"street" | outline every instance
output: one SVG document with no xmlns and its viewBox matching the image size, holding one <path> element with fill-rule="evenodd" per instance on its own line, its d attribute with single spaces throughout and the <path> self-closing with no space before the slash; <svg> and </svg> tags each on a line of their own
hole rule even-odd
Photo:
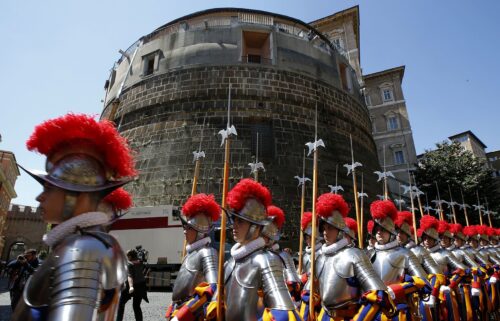
<svg viewBox="0 0 500 321">
<path fill-rule="evenodd" d="M 156 321 L 164 319 L 165 312 L 171 300 L 171 292 L 149 292 L 148 295 L 150 303 L 143 302 L 141 306 L 143 313 L 144 321 Z M 10 300 L 9 293 L 6 289 L 7 283 L 5 277 L 0 280 L 0 321 L 9 321 L 11 317 Z M 124 321 L 133 321 L 135 320 L 132 307 L 132 301 L 129 301 L 126 306 Z"/>
</svg>

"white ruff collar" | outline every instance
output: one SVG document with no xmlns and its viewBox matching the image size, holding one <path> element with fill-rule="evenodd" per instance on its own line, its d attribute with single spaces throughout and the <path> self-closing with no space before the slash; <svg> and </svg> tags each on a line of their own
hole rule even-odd
<svg viewBox="0 0 500 321">
<path fill-rule="evenodd" d="M 323 246 L 322 242 L 318 242 L 315 244 L 316 248 L 316 253 L 318 253 L 321 249 L 322 245 Z M 309 246 L 307 246 L 305 250 L 306 253 L 309 254 L 312 252 L 311 247 Z"/>
<path fill-rule="evenodd" d="M 455 249 L 456 247 L 454 244 L 452 245 L 451 246 L 446 248 L 447 250 L 451 251 Z"/>
<path fill-rule="evenodd" d="M 334 254 L 349 244 L 348 240 L 346 238 L 342 238 L 341 240 L 329 245 L 324 244 L 321 249 L 322 250 L 322 254 L 327 255 L 332 255 Z"/>
<path fill-rule="evenodd" d="M 276 243 L 271 246 L 271 250 L 275 251 L 279 251 L 280 247 L 278 243 Z"/>
<path fill-rule="evenodd" d="M 71 218 L 65 221 L 58 225 L 46 234 L 43 236 L 43 240 L 48 246 L 53 247 L 66 237 L 76 232 L 77 227 L 81 228 L 85 228 L 93 226 L 103 225 L 109 221 L 108 215 L 104 213 L 100 212 L 89 212 Z"/>
<path fill-rule="evenodd" d="M 410 249 L 415 247 L 416 246 L 415 242 L 410 240 L 405 246 L 406 248 Z"/>
<path fill-rule="evenodd" d="M 263 248 L 265 245 L 265 240 L 261 237 L 257 238 L 244 245 L 239 244 L 241 243 L 236 243 L 231 249 L 231 254 L 234 259 L 234 260 L 238 260 L 254 252 L 259 249 Z"/>
<path fill-rule="evenodd" d="M 379 245 L 377 242 L 375 245 L 375 249 L 380 251 L 389 250 L 395 248 L 399 246 L 399 242 L 396 240 L 393 241 L 383 245 Z"/>
<path fill-rule="evenodd" d="M 441 248 L 440 244 L 439 244 L 435 245 L 435 246 L 428 249 L 430 253 L 431 251 L 431 253 L 435 252 Z"/>
<path fill-rule="evenodd" d="M 211 241 L 210 237 L 205 237 L 191 244 L 187 244 L 186 247 L 187 254 L 188 253 L 190 253 L 206 245 L 211 243 Z"/>
</svg>

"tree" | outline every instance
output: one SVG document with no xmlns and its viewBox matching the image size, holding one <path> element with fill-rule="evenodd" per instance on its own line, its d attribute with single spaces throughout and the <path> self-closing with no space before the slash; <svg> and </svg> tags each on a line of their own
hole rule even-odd
<svg viewBox="0 0 500 321">
<path fill-rule="evenodd" d="M 415 174 L 418 185 L 427 195 L 429 201 L 438 199 L 438 192 L 436 186 L 438 187 L 441 200 L 450 201 L 452 197 L 455 202 L 462 203 L 462 191 L 466 203 L 470 205 L 474 204 L 477 205 L 477 193 L 480 198 L 480 203 L 486 207 L 486 200 L 490 211 L 498 211 L 500 203 L 493 179 L 491 170 L 487 167 L 486 160 L 474 157 L 472 153 L 463 149 L 458 142 L 444 142 L 436 144 L 436 150 L 427 150 L 424 155 L 417 163 Z M 471 208 L 467 210 L 470 224 L 479 224 L 479 220 L 478 212 Z M 462 212 L 456 206 L 457 219 L 463 224 L 465 224 L 465 218 Z M 488 218 L 484 216 L 483 220 L 484 225 L 488 223 Z M 445 212 L 450 213 L 451 210 L 444 206 Z M 496 221 L 497 217 L 492 217 L 492 221 Z"/>
</svg>

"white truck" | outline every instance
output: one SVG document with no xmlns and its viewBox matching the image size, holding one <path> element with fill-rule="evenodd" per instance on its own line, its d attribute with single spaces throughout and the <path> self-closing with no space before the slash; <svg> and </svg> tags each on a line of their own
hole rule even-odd
<svg viewBox="0 0 500 321">
<path fill-rule="evenodd" d="M 182 226 L 178 216 L 180 209 L 172 205 L 161 205 L 159 206 L 136 207 L 131 209 L 121 218 L 116 221 L 111 225 L 110 232 L 118 241 L 125 252 L 140 246 L 147 252 L 148 282 L 148 287 L 167 287 L 172 286 L 176 275 L 180 267 L 183 247 L 184 237 Z"/>
</svg>

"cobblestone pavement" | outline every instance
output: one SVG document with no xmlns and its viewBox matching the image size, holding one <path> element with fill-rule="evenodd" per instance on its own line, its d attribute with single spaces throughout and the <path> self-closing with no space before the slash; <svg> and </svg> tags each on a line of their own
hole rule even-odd
<svg viewBox="0 0 500 321">
<path fill-rule="evenodd" d="M 143 313 L 144 321 L 159 321 L 164 320 L 165 312 L 171 301 L 171 292 L 149 292 L 148 296 L 150 303 L 142 302 L 141 306 Z M 9 293 L 6 288 L 7 282 L 3 277 L 0 281 L 0 321 L 9 321 L 11 317 L 10 298 Z M 132 301 L 129 301 L 126 306 L 124 321 L 133 321 L 135 320 L 132 307 Z"/>
</svg>

